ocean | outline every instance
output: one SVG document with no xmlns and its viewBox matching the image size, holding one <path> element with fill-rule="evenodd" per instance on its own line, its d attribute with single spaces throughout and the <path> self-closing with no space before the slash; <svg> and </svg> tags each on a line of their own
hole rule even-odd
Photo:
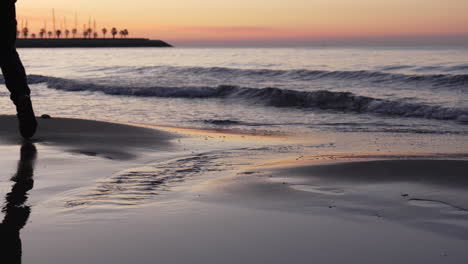
<svg viewBox="0 0 468 264">
<path fill-rule="evenodd" d="M 271 133 L 366 132 L 468 135 L 468 48 L 363 48 L 169 48 L 63 49 L 19 49 L 20 54 L 27 70 L 37 114 L 125 122 L 185 127 L 234 130 L 242 132 Z M 8 102 L 8 90 L 1 89 L 0 114 L 14 114 L 14 107 Z"/>
</svg>

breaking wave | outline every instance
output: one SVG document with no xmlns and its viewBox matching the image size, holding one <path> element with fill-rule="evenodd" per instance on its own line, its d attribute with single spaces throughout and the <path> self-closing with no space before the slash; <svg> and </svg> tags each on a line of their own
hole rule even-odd
<svg viewBox="0 0 468 264">
<path fill-rule="evenodd" d="M 362 70 L 356 71 L 333 71 L 311 70 L 300 69 L 296 70 L 251 69 L 245 69 L 218 67 L 164 67 L 158 66 L 150 68 L 144 68 L 133 69 L 137 71 L 152 70 L 162 71 L 173 74 L 180 74 L 189 76 L 206 75 L 225 78 L 233 78 L 237 77 L 246 78 L 253 78 L 257 77 L 270 78 L 276 78 L 285 80 L 302 81 L 311 81 L 324 79 L 341 80 L 348 80 L 369 82 L 376 83 L 395 83 L 422 84 L 435 87 L 456 87 L 460 86 L 468 87 L 468 74 L 437 74 L 415 75 Z M 453 67 L 453 70 L 458 70 L 463 66 Z"/>
<path fill-rule="evenodd" d="M 49 88 L 66 91 L 87 91 L 100 92 L 111 95 L 172 98 L 210 98 L 229 99 L 276 107 L 291 107 L 296 108 L 330 110 L 354 113 L 378 114 L 389 116 L 421 118 L 444 120 L 451 120 L 468 123 L 468 108 L 452 108 L 416 103 L 412 103 L 361 96 L 348 92 L 334 92 L 325 90 L 313 91 L 302 91 L 274 88 L 253 88 L 225 85 L 214 87 L 120 87 L 101 85 L 59 78 L 36 75 L 30 75 L 29 79 L 30 83 L 46 83 Z"/>
<path fill-rule="evenodd" d="M 172 74 L 192 76 L 202 75 L 217 76 L 224 78 L 243 77 L 241 78 L 256 77 L 277 78 L 282 79 L 300 81 L 310 81 L 322 79 L 356 80 L 391 83 L 395 82 L 410 83 L 420 83 L 435 86 L 468 86 L 468 74 L 433 74 L 417 75 L 385 72 L 385 70 L 390 70 L 400 69 L 412 66 L 391 66 L 384 68 L 384 72 L 363 70 L 355 71 L 335 71 L 313 70 L 300 69 L 292 70 L 256 69 L 245 69 L 221 67 L 179 67 L 156 66 L 152 67 L 140 67 L 132 68 L 131 71 L 137 72 L 148 71 L 156 73 Z M 449 71 L 462 70 L 467 68 L 467 65 L 458 65 L 444 70 Z"/>
<path fill-rule="evenodd" d="M 290 81 L 302 81 L 304 82 L 322 80 L 353 81 L 361 81 L 366 83 L 383 84 L 396 84 L 421 85 L 428 88 L 451 88 L 455 87 L 464 89 L 468 88 L 468 74 L 408 74 L 385 72 L 391 70 L 403 69 L 410 66 L 398 66 L 388 66 L 381 69 L 383 71 L 371 71 L 367 70 L 351 71 L 335 71 L 313 70 L 300 69 L 292 70 L 256 69 L 247 69 L 220 67 L 185 67 L 163 66 L 139 67 L 112 67 L 92 69 L 91 71 L 109 71 L 113 74 L 129 74 L 133 76 L 140 74 L 148 74 L 151 76 L 185 76 L 192 79 L 195 76 L 203 76 L 221 80 L 237 78 L 258 80 L 259 79 Z M 457 65 L 443 70 L 448 71 L 459 71 L 468 69 L 468 65 Z M 45 81 L 46 77 L 37 75 L 33 75 L 29 78 L 31 83 Z M 1 77 L 0 82 L 4 82 Z"/>
</svg>

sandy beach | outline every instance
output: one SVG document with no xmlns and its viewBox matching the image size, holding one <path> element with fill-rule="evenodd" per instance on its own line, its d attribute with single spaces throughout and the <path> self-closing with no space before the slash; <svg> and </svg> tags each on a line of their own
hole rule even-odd
<svg viewBox="0 0 468 264">
<path fill-rule="evenodd" d="M 468 199 L 466 191 L 468 162 L 464 153 L 443 151 L 430 154 L 419 148 L 410 152 L 394 145 L 393 151 L 379 152 L 368 146 L 362 146 L 353 153 L 340 145 L 338 138 L 317 137 L 305 139 L 311 148 L 305 149 L 304 139 L 278 135 L 242 134 L 226 131 L 131 125 L 65 118 L 40 119 L 40 133 L 30 142 L 23 142 L 16 133 L 16 122 L 14 116 L 1 116 L 0 121 L 0 160 L 2 168 L 0 187 L 4 201 L 2 230 L 16 228 L 19 232 L 2 237 L 2 246 L 9 249 L 5 256 L 21 257 L 24 263 L 335 263 L 464 263 L 468 257 L 466 242 L 468 238 Z M 350 145 L 354 139 L 340 137 Z M 379 150 L 389 142 L 380 141 Z M 23 224 L 11 225 L 11 219 Z"/>
</svg>

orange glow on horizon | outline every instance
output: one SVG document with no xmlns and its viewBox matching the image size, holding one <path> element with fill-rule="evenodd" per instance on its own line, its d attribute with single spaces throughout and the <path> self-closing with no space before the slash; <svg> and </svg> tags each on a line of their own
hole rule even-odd
<svg viewBox="0 0 468 264">
<path fill-rule="evenodd" d="M 178 42 L 182 44 L 197 41 L 245 40 L 301 40 L 328 38 L 446 35 L 468 35 L 468 17 L 465 13 L 468 8 L 468 0 L 395 0 L 391 2 L 380 0 L 361 0 L 357 1 L 343 0 L 291 0 L 286 3 L 280 0 L 259 0 L 253 1 L 241 0 L 226 2 L 211 0 L 158 0 L 135 0 L 129 3 L 116 3 L 110 0 L 93 1 L 89 0 L 72 1 L 54 0 L 18 0 L 18 23 L 23 25 L 27 22 L 32 32 L 38 32 L 47 20 L 47 27 L 52 28 L 51 9 L 55 9 L 57 27 L 64 27 L 65 19 L 68 28 L 74 27 L 74 16 L 77 12 L 79 19 L 77 28 L 79 32 L 89 20 L 97 19 L 97 31 L 100 33 L 102 27 L 110 28 L 115 27 L 129 29 L 131 37 L 144 37 Z"/>
</svg>

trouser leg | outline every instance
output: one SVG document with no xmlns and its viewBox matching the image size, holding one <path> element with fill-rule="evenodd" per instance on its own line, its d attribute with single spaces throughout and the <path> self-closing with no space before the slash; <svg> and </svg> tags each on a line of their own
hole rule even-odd
<svg viewBox="0 0 468 264">
<path fill-rule="evenodd" d="M 11 99 L 13 100 L 18 97 L 30 94 L 30 90 L 28 86 L 27 81 L 26 73 L 21 61 L 17 52 L 13 50 L 9 52 L 9 53 L 5 55 L 5 63 L 2 63 L 1 68 L 5 82 L 6 87 L 7 87 L 11 94 Z"/>
<path fill-rule="evenodd" d="M 0 0 L 0 34 L 2 37 L 0 41 L 0 64 L 5 84 L 11 94 L 11 98 L 14 102 L 15 99 L 25 95 L 29 95 L 31 93 L 27 83 L 27 79 L 25 70 L 15 47 L 17 27 L 16 18 L 15 4 L 13 0 Z"/>
</svg>

